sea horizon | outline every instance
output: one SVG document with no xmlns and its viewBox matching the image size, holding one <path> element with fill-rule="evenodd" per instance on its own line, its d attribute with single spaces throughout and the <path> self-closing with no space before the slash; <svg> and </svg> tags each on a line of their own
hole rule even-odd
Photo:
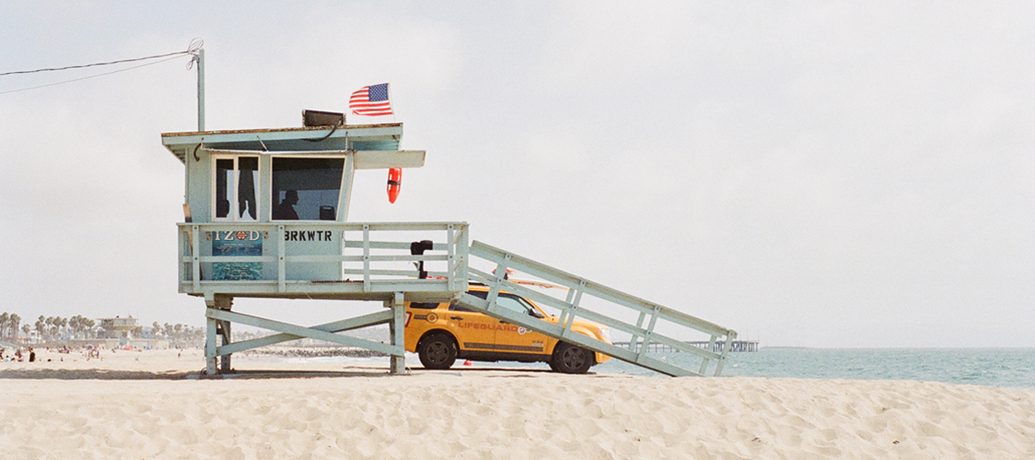
<svg viewBox="0 0 1035 460">
<path fill-rule="evenodd" d="M 1006 388 L 1035 389 L 1035 347 L 939 348 L 847 348 L 777 347 L 760 347 L 759 351 L 730 353 L 720 377 L 796 378 L 803 379 L 862 380 L 912 380 Z M 610 374 L 655 377 L 667 377 L 660 373 L 612 358 L 605 363 L 592 367 L 590 372 L 602 375 Z M 382 362 L 385 358 L 332 357 L 315 358 L 285 357 L 280 360 L 374 364 Z M 550 370 L 546 363 L 490 362 L 472 362 L 471 367 L 496 367 L 542 371 Z M 672 364 L 696 370 L 700 362 L 695 356 L 684 353 L 652 353 Z M 407 353 L 406 362 L 411 369 L 421 367 L 416 354 Z M 468 367 L 459 359 L 451 370 L 461 370 Z"/>
</svg>

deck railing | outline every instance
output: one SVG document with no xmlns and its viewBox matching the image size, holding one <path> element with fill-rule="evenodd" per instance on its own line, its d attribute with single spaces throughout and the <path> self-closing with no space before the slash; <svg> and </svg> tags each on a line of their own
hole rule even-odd
<svg viewBox="0 0 1035 460">
<path fill-rule="evenodd" d="M 403 292 L 412 293 L 415 298 L 448 298 L 467 289 L 468 239 L 468 224 L 461 222 L 424 223 L 334 223 L 314 222 L 236 223 L 179 223 L 179 276 L 181 292 L 198 295 L 214 293 L 260 296 L 293 297 L 337 297 L 374 300 L 383 297 L 385 293 Z M 420 252 L 420 241 L 430 241 L 431 245 Z M 421 279 L 418 264 L 422 264 L 427 276 Z"/>
</svg>

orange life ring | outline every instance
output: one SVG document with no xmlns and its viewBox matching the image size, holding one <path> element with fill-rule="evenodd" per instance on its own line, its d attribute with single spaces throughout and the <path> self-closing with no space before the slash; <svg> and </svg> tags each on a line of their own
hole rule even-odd
<svg viewBox="0 0 1035 460">
<path fill-rule="evenodd" d="M 389 171 L 387 183 L 387 192 L 389 201 L 394 204 L 401 190 L 401 178 L 402 172 L 401 168 L 391 168 Z"/>
</svg>

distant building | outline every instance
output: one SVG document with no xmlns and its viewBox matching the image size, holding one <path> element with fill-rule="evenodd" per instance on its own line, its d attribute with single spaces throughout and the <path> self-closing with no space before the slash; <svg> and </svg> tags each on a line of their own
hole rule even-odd
<svg viewBox="0 0 1035 460">
<path fill-rule="evenodd" d="M 124 318 L 117 317 L 113 318 L 99 318 L 100 326 L 103 335 L 98 338 L 113 339 L 119 339 L 121 343 L 126 343 L 120 339 L 130 340 L 141 338 L 142 334 L 142 326 L 137 324 L 137 319 L 132 317 Z"/>
</svg>

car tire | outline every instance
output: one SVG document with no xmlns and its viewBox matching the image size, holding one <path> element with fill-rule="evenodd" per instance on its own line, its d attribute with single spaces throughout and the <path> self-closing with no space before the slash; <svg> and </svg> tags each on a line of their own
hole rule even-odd
<svg viewBox="0 0 1035 460">
<path fill-rule="evenodd" d="M 592 352 L 583 348 L 564 342 L 560 342 L 555 349 L 551 363 L 551 368 L 562 373 L 575 374 L 582 374 L 587 372 L 594 363 L 594 357 Z"/>
<path fill-rule="evenodd" d="M 455 342 L 450 335 L 443 333 L 435 333 L 423 338 L 417 348 L 419 358 L 423 366 L 428 369 L 449 369 L 454 363 L 457 356 L 457 350 Z"/>
</svg>

